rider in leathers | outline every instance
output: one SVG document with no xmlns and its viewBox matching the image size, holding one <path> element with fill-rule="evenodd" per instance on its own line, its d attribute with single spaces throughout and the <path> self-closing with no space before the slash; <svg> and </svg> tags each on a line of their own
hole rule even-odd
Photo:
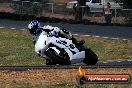
<svg viewBox="0 0 132 88">
<path fill-rule="evenodd" d="M 45 27 L 41 27 L 39 22 L 36 20 L 33 21 L 32 20 L 30 24 L 29 22 L 28 28 L 33 37 L 33 43 L 35 44 L 38 38 L 42 31 L 42 30 L 52 33 L 54 33 L 54 35 L 67 38 L 71 40 L 72 40 L 72 41 L 76 46 L 81 45 L 85 42 L 83 41 L 79 41 L 79 42 L 74 38 L 70 32 L 63 28 L 63 29 L 58 28 L 60 27 L 55 27 L 48 25 L 43 26 Z"/>
<path fill-rule="evenodd" d="M 35 20 L 36 21 L 32 21 L 28 26 L 29 32 L 32 34 L 33 38 L 33 42 L 36 46 L 36 43 L 39 37 L 43 30 L 44 31 L 48 33 L 48 36 L 50 36 L 63 37 L 71 40 L 72 40 L 72 41 L 78 49 L 78 45 L 79 46 L 83 44 L 83 42 L 79 43 L 78 42 L 72 35 L 70 32 L 65 29 L 61 29 L 57 27 L 53 27 L 49 25 L 45 25 L 44 27 L 41 27 L 39 22 Z M 82 62 L 82 58 L 78 59 L 76 59 L 75 61 L 75 58 L 72 62 L 71 60 L 72 63 L 76 63 L 76 61 L 80 62 L 81 60 Z M 40 55 L 42 54 L 38 53 L 39 56 L 42 56 Z M 69 62 L 68 62 L 69 65 L 71 63 Z"/>
</svg>

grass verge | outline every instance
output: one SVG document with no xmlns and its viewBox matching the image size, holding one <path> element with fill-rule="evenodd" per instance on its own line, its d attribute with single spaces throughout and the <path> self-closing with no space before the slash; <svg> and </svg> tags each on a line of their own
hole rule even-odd
<svg viewBox="0 0 132 88">
<path fill-rule="evenodd" d="M 4 29 L 0 29 L 0 66 L 9 66 L 9 65 L 13 66 L 17 66 L 17 65 L 21 66 L 28 65 L 37 65 L 44 64 L 44 59 L 37 56 L 34 51 L 34 46 L 32 42 L 32 38 L 28 31 L 16 30 Z M 100 60 L 110 60 L 127 59 L 131 59 L 132 55 L 132 40 L 118 40 L 106 39 L 100 38 L 88 37 L 84 37 L 76 36 L 77 40 L 78 39 L 80 38 L 85 40 L 86 41 L 85 45 L 86 47 L 90 47 L 98 56 Z"/>
<path fill-rule="evenodd" d="M 28 32 L 26 31 L 17 30 L 1 29 L 0 32 L 0 41 L 1 39 L 0 44 L 0 64 L 1 66 L 10 65 L 32 65 L 43 64 L 44 60 L 41 58 L 35 55 L 34 50 L 34 46 L 31 39 L 32 39 Z"/>
</svg>

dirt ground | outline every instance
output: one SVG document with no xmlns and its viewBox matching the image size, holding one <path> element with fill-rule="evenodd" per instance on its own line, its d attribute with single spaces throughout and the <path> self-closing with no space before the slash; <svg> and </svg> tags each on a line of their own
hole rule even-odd
<svg viewBox="0 0 132 88">
<path fill-rule="evenodd" d="M 74 83 L 76 82 L 76 78 L 78 74 L 79 75 L 78 69 L 44 69 L 42 70 L 35 70 L 19 71 L 13 71 L 1 70 L 0 73 L 0 83 L 4 82 L 5 83 L 14 82 L 12 83 L 23 82 L 27 82 L 32 84 L 33 85 L 37 85 L 41 84 L 46 85 L 52 85 L 61 83 L 67 81 L 65 82 L 70 82 Z M 88 75 L 89 74 L 128 74 L 132 76 L 132 68 L 104 68 L 106 69 L 102 68 L 97 68 L 99 69 L 86 69 Z"/>
<path fill-rule="evenodd" d="M 14 11 L 10 6 L 10 4 L 8 3 L 0 3 L 0 12 L 8 12 L 13 13 Z"/>
<path fill-rule="evenodd" d="M 49 17 L 53 17 L 63 19 L 63 18 L 66 19 L 74 19 L 75 18 L 73 14 L 64 14 L 66 15 L 62 14 L 60 14 L 45 12 L 43 12 L 43 16 Z M 105 16 L 104 15 L 100 16 L 93 16 L 95 15 L 91 16 L 86 15 L 82 18 L 85 19 L 87 19 L 92 22 L 103 23 L 105 23 Z M 113 16 L 112 19 L 112 23 L 117 23 L 124 24 L 125 23 L 124 20 L 125 22 L 125 17 L 120 17 L 122 16 L 116 17 Z"/>
</svg>

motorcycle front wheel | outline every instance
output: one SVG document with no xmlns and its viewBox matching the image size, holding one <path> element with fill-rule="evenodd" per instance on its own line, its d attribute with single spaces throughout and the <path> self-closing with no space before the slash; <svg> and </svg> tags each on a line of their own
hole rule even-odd
<svg viewBox="0 0 132 88">
<path fill-rule="evenodd" d="M 49 65 L 57 65 L 55 64 L 64 65 L 70 65 L 69 59 L 68 55 L 63 56 L 65 57 L 60 57 L 60 56 L 55 54 L 57 53 L 51 48 L 49 48 L 45 53 L 46 56 L 50 58 L 50 60 L 46 60 L 46 64 Z"/>
</svg>

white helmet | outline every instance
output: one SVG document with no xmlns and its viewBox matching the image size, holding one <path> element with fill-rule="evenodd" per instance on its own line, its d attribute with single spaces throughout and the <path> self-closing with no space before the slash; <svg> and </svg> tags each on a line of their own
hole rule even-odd
<svg viewBox="0 0 132 88">
<path fill-rule="evenodd" d="M 28 30 L 29 30 L 31 34 L 37 34 L 41 33 L 41 28 L 40 30 L 41 25 L 40 27 L 40 22 L 36 20 L 34 20 L 30 22 L 28 26 Z"/>
<path fill-rule="evenodd" d="M 36 29 L 36 30 L 41 27 L 39 21 L 35 20 L 33 20 L 33 22 L 32 20 L 28 26 L 28 29 Z"/>
</svg>

